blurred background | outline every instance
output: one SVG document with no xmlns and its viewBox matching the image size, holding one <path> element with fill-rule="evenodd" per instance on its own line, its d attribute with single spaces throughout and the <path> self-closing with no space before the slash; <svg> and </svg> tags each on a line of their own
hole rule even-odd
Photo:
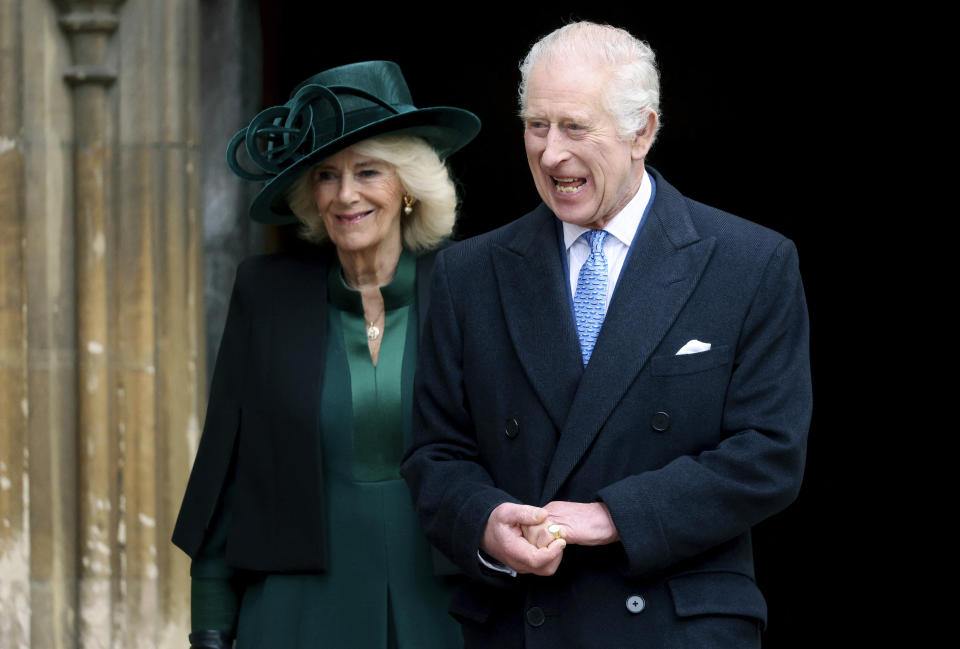
<svg viewBox="0 0 960 649">
<path fill-rule="evenodd" d="M 185 647 L 189 606 L 188 561 L 168 542 L 202 425 L 207 387 L 237 263 L 246 255 L 301 247 L 292 229 L 251 224 L 246 207 L 258 188 L 231 175 L 223 161 L 226 143 L 261 108 L 284 102 L 293 86 L 320 70 L 360 60 L 389 59 L 401 64 L 417 106 L 449 105 L 471 109 L 484 123 L 480 136 L 450 160 L 463 203 L 456 236 L 470 237 L 521 216 L 540 202 L 527 169 L 517 108 L 518 63 L 533 41 L 569 20 L 588 19 L 624 27 L 653 46 L 661 69 L 663 129 L 647 160 L 685 195 L 778 230 L 797 242 L 811 316 L 815 407 L 804 486 L 796 503 L 754 530 L 757 578 L 770 609 L 764 646 L 776 649 L 807 646 L 862 635 L 863 572 L 871 568 L 871 550 L 863 534 L 875 485 L 868 482 L 876 419 L 850 402 L 868 366 L 859 363 L 864 331 L 858 316 L 876 300 L 876 278 L 858 254 L 864 229 L 877 226 L 862 209 L 861 126 L 869 112 L 853 103 L 868 92 L 876 61 L 857 39 L 870 17 L 851 22 L 798 5 L 795 10 L 660 10 L 608 2 L 552 3 L 548 9 L 446 4 L 440 9 L 258 0 L 0 0 L 0 647 Z"/>
</svg>

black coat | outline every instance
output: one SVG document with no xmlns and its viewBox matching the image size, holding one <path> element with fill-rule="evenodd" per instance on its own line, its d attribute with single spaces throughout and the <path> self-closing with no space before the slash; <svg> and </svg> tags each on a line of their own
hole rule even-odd
<svg viewBox="0 0 960 649">
<path fill-rule="evenodd" d="M 320 455 L 319 411 L 327 326 L 327 275 L 333 247 L 325 246 L 314 256 L 265 255 L 246 259 L 238 268 L 225 328 L 215 367 L 203 433 L 173 535 L 173 542 L 193 558 L 203 541 L 232 464 L 236 474 L 236 489 L 227 546 L 227 563 L 237 568 L 266 572 L 323 571 L 327 564 L 322 463 Z M 435 251 L 418 256 L 416 286 L 418 318 L 422 328 L 429 299 L 428 288 Z"/>
<path fill-rule="evenodd" d="M 754 581 L 750 528 L 791 503 L 801 484 L 811 407 L 807 313 L 794 245 L 780 234 L 685 198 L 653 170 L 656 196 L 619 281 L 588 367 L 582 367 L 555 217 L 545 206 L 496 231 L 457 244 L 437 256 L 430 317 L 421 348 L 415 397 L 414 446 L 400 469 L 411 488 L 427 537 L 473 579 L 455 596 L 452 611 L 463 621 L 467 647 L 677 647 L 754 646 L 766 617 L 765 602 Z M 607 504 L 622 541 L 598 548 L 568 546 L 556 575 L 511 577 L 482 568 L 476 556 L 488 516 L 503 501 L 542 505 L 554 499 Z M 677 356 L 676 352 L 692 339 L 712 343 L 709 352 Z"/>
</svg>

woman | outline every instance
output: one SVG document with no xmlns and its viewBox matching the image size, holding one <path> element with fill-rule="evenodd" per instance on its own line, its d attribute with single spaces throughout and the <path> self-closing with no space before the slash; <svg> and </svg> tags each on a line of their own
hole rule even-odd
<svg viewBox="0 0 960 649">
<path fill-rule="evenodd" d="M 313 256 L 272 255 L 251 258 L 240 264 L 212 384 L 206 423 L 174 534 L 174 542 L 192 556 L 192 648 L 239 647 L 452 647 L 461 644 L 456 622 L 445 612 L 450 593 L 435 569 L 432 553 L 416 522 L 407 488 L 397 469 L 409 437 L 413 372 L 433 253 L 452 230 L 456 205 L 455 189 L 442 159 L 471 140 L 480 129 L 474 114 L 455 108 L 415 109 L 398 65 L 374 60 L 327 70 L 300 84 L 287 104 L 262 111 L 230 144 L 227 163 L 242 178 L 268 181 L 251 206 L 251 218 L 272 224 L 301 220 L 304 237 L 320 245 Z M 251 173 L 236 160 L 240 145 L 263 173 Z"/>
</svg>

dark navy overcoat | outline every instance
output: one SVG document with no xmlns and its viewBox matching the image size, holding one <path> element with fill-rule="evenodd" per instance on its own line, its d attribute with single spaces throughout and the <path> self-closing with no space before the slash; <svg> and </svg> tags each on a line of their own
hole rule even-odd
<svg viewBox="0 0 960 649">
<path fill-rule="evenodd" d="M 428 538 L 472 579 L 455 596 L 452 611 L 462 621 L 468 647 L 580 648 L 585 647 L 709 648 L 758 646 L 767 606 L 755 583 L 750 528 L 788 505 L 797 495 L 803 471 L 811 405 L 807 312 L 794 244 L 773 231 L 684 197 L 654 170 L 656 196 L 617 285 L 588 367 L 582 367 L 555 216 L 544 206 L 491 233 L 456 244 L 438 254 L 417 376 L 413 446 L 402 466 Z M 542 505 L 554 500 L 605 502 L 622 541 L 602 547 L 568 546 L 556 575 L 511 577 L 483 567 L 476 556 L 487 518 L 504 501 Z M 691 339 L 711 344 L 709 352 L 675 355 Z"/>
</svg>

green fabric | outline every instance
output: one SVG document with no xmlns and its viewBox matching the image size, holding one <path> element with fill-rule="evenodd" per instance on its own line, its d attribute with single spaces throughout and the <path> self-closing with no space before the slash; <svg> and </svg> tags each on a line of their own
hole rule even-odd
<svg viewBox="0 0 960 649">
<path fill-rule="evenodd" d="M 229 526 L 229 514 L 232 510 L 234 488 L 233 483 L 234 473 L 231 469 L 228 479 L 219 507 L 221 515 L 191 565 L 191 631 L 213 630 L 226 632 L 232 635 L 236 633 L 236 620 L 242 590 L 235 580 L 235 571 L 226 562 L 226 543 Z"/>
<path fill-rule="evenodd" d="M 236 175 L 249 181 L 267 181 L 251 204 L 249 214 L 254 220 L 270 224 L 285 224 L 298 222 L 287 204 L 286 195 L 291 184 L 311 167 L 349 146 L 372 136 L 399 131 L 425 139 L 442 160 L 463 147 L 477 135 L 481 126 L 478 117 L 465 109 L 443 106 L 420 109 L 415 107 L 404 77 L 397 64 L 389 61 L 365 61 L 331 68 L 312 76 L 297 87 L 297 91 L 284 105 L 270 108 L 289 114 L 299 114 L 308 107 L 325 118 L 314 118 L 308 142 L 311 150 L 304 152 L 302 147 L 284 149 L 270 148 L 265 150 L 246 148 L 245 164 L 240 164 L 237 154 L 245 138 L 275 137 L 273 119 L 264 119 L 262 111 L 233 138 L 227 148 L 227 164 Z M 340 86 L 348 86 L 369 93 L 384 103 L 374 102 L 351 93 Z M 257 173 L 251 173 L 248 162 L 259 168 Z"/>
<path fill-rule="evenodd" d="M 370 359 L 358 293 L 345 287 L 336 268 L 330 279 L 329 331 L 321 397 L 320 423 L 328 514 L 329 571 L 322 574 L 273 574 L 251 579 L 242 597 L 237 634 L 237 649 L 284 647 L 442 649 L 462 646 L 458 624 L 446 613 L 451 590 L 433 574 L 431 550 L 418 525 L 407 486 L 397 474 L 400 455 L 409 437 L 413 374 L 416 356 L 415 262 L 411 254 L 403 254 L 392 284 L 382 288 L 386 307 L 386 324 L 376 369 Z M 192 574 L 203 572 L 195 560 Z"/>
<path fill-rule="evenodd" d="M 234 635 L 236 631 L 236 616 L 239 609 L 240 594 L 229 579 L 193 577 L 191 581 L 191 631 L 215 630 Z"/>
<path fill-rule="evenodd" d="M 361 294 L 345 285 L 338 265 L 331 268 L 328 283 L 331 306 L 341 311 L 341 322 L 352 388 L 353 416 L 353 466 L 356 480 L 362 482 L 400 479 L 399 465 L 404 449 L 401 397 L 402 367 L 410 308 L 415 292 L 416 261 L 411 254 L 403 254 L 390 284 L 381 288 L 385 311 L 385 325 L 377 365 L 373 365 L 370 357 Z"/>
</svg>

